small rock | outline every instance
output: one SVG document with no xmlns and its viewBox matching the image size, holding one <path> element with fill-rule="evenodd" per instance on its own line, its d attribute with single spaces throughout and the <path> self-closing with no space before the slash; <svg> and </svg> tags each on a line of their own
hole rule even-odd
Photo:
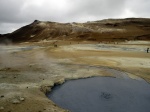
<svg viewBox="0 0 150 112">
<path fill-rule="evenodd" d="M 4 110 L 4 107 L 0 107 L 0 110 Z"/>
<path fill-rule="evenodd" d="M 25 99 L 26 98 L 20 97 L 20 101 L 24 101 Z"/>
<path fill-rule="evenodd" d="M 6 78 L 6 76 L 2 76 L 2 78 Z"/>
<path fill-rule="evenodd" d="M 31 67 L 35 66 L 35 64 L 29 64 L 29 67 Z"/>
<path fill-rule="evenodd" d="M 1 98 L 5 97 L 3 96 L 5 95 L 1 95 Z"/>
<path fill-rule="evenodd" d="M 17 99 L 13 99 L 12 102 L 14 104 L 19 104 L 21 102 Z"/>
</svg>

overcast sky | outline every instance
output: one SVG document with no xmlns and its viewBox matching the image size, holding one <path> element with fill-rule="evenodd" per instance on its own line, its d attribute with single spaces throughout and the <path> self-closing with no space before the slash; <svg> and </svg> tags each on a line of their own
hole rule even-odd
<svg viewBox="0 0 150 112">
<path fill-rule="evenodd" d="M 82 22 L 98 20 L 110 18 L 117 18 L 138 17 L 142 17 L 149 18 L 150 16 L 150 0 L 0 0 L 0 34 L 9 33 L 17 29 L 34 21 L 35 20 L 47 21 L 64 22 Z"/>
</svg>

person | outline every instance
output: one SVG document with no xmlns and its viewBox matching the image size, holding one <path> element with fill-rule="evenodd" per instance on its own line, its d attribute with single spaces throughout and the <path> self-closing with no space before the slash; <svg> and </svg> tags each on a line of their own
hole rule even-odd
<svg viewBox="0 0 150 112">
<path fill-rule="evenodd" d="M 149 48 L 147 48 L 147 53 L 149 53 Z"/>
</svg>

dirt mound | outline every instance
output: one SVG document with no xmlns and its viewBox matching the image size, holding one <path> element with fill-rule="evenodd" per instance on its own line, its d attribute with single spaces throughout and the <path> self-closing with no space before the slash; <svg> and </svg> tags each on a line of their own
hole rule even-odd
<svg viewBox="0 0 150 112">
<path fill-rule="evenodd" d="M 125 19 L 107 19 L 99 21 L 91 21 L 84 23 L 74 23 L 76 22 L 70 23 L 62 23 L 43 21 L 36 20 L 32 23 L 17 30 L 12 33 L 5 35 L 0 35 L 0 41 L 6 42 L 4 41 L 9 40 L 13 42 L 20 42 L 33 41 L 50 40 L 54 39 L 61 40 L 81 40 L 100 41 L 115 41 L 134 40 L 150 40 L 150 19 L 142 18 L 129 18 Z"/>
</svg>

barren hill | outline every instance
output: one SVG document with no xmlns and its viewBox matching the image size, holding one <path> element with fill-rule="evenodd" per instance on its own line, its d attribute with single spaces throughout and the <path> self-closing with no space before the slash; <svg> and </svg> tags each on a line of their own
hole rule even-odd
<svg viewBox="0 0 150 112">
<path fill-rule="evenodd" d="M 10 40 L 13 42 L 22 42 L 31 41 L 50 40 L 54 39 L 65 40 L 83 40 L 102 41 L 115 41 L 134 40 L 150 40 L 150 19 L 146 18 L 127 18 L 125 19 L 107 19 L 99 21 L 91 21 L 84 23 L 74 23 L 76 22 L 70 23 L 63 23 L 49 22 L 45 22 L 36 20 L 32 23 L 17 30 L 12 33 L 4 35 L 0 35 L 0 41 L 6 41 Z"/>
</svg>

